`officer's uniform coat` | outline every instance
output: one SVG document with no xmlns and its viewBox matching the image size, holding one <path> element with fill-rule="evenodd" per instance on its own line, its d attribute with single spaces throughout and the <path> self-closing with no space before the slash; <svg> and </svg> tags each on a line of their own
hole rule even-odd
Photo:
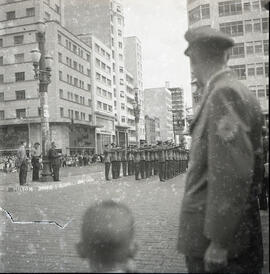
<svg viewBox="0 0 270 274">
<path fill-rule="evenodd" d="M 231 70 L 225 70 L 215 74 L 206 85 L 200 108 L 195 116 L 191 126 L 192 138 L 192 143 L 189 168 L 187 173 L 184 197 L 181 208 L 178 250 L 188 256 L 203 258 L 206 250 L 211 240 L 219 243 L 228 249 L 228 258 L 243 257 L 251 267 L 261 266 L 263 257 L 261 227 L 257 199 L 257 186 L 260 175 L 258 170 L 254 169 L 261 153 L 262 149 L 260 138 L 262 123 L 259 104 L 248 89 L 232 76 Z"/>
</svg>

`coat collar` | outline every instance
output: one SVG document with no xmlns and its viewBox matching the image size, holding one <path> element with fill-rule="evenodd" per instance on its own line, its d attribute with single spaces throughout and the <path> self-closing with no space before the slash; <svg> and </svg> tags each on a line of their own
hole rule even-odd
<svg viewBox="0 0 270 274">
<path fill-rule="evenodd" d="M 203 89 L 203 95 L 201 99 L 200 105 L 198 109 L 195 114 L 190 126 L 190 131 L 192 132 L 194 128 L 194 127 L 198 120 L 200 116 L 206 102 L 210 94 L 213 87 L 213 85 L 222 75 L 227 74 L 231 72 L 231 69 L 226 67 L 226 68 L 220 70 L 215 73 L 211 76 Z"/>
</svg>

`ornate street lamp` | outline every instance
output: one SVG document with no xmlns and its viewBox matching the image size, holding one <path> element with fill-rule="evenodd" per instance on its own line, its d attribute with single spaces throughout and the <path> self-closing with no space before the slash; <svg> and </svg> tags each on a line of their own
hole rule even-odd
<svg viewBox="0 0 270 274">
<path fill-rule="evenodd" d="M 32 49 L 31 54 L 34 70 L 36 80 L 39 80 L 39 93 L 40 97 L 41 117 L 41 122 L 42 144 L 42 157 L 43 167 L 42 176 L 40 180 L 44 182 L 52 181 L 53 179 L 50 170 L 50 163 L 48 157 L 48 151 L 50 146 L 49 125 L 49 119 L 48 96 L 48 86 L 50 82 L 52 63 L 52 57 L 45 54 L 45 23 L 41 22 L 37 22 L 37 33 L 38 49 Z"/>
<path fill-rule="evenodd" d="M 138 123 L 139 125 L 140 115 L 141 107 L 139 103 L 138 94 L 138 88 L 134 88 L 135 99 L 134 100 L 132 104 L 133 106 L 133 110 L 135 119 L 136 133 L 136 143 L 139 148 L 140 143 L 139 142 L 139 130 Z"/>
</svg>

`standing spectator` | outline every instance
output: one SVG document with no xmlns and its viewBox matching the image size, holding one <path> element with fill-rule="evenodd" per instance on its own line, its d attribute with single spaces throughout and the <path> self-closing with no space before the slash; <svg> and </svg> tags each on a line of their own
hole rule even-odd
<svg viewBox="0 0 270 274">
<path fill-rule="evenodd" d="M 33 168 L 32 177 L 32 181 L 39 181 L 39 177 L 40 163 L 40 158 L 41 154 L 39 149 L 40 145 L 40 143 L 36 142 L 33 147 L 31 151 L 31 157 L 32 155 L 31 161 Z"/>
<path fill-rule="evenodd" d="M 186 178 L 184 196 L 181 209 L 179 233 L 178 250 L 185 255 L 188 271 L 192 273 L 260 273 L 263 265 L 263 250 L 261 224 L 257 198 L 258 182 L 261 176 L 261 170 L 255 168 L 260 159 L 256 156 L 262 151 L 261 136 L 262 119 L 260 106 L 256 99 L 246 87 L 238 80 L 227 66 L 228 56 L 228 49 L 234 45 L 233 40 L 221 32 L 209 27 L 199 27 L 188 30 L 185 36 L 190 45 L 185 53 L 190 57 L 193 74 L 204 87 L 202 100 L 190 128 L 192 135 L 192 145 L 190 155 L 190 162 Z"/>
<path fill-rule="evenodd" d="M 22 185 L 26 185 L 26 181 L 28 168 L 28 158 L 27 156 L 25 146 L 26 148 L 26 141 L 22 141 L 21 144 L 20 148 L 18 149 L 17 154 L 16 167 L 19 168 L 19 184 Z"/>
<path fill-rule="evenodd" d="M 60 162 L 60 156 L 57 151 L 56 148 L 55 142 L 52 142 L 51 144 L 51 148 L 49 149 L 48 156 L 50 161 L 53 174 L 53 177 L 54 181 L 60 181 L 59 178 L 59 171 L 61 163 Z"/>
</svg>

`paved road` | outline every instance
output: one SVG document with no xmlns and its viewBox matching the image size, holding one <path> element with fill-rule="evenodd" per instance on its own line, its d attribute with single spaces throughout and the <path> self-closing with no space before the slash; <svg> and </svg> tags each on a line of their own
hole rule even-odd
<svg viewBox="0 0 270 274">
<path fill-rule="evenodd" d="M 15 222 L 39 220 L 52 220 L 62 225 L 71 222 L 63 229 L 53 224 L 14 224 L 2 214 L 0 214 L 0 223 L 5 222 L 5 230 L 0 243 L 2 247 L 2 271 L 11 272 L 89 272 L 87 263 L 79 259 L 74 246 L 78 241 L 82 215 L 84 211 L 91 203 L 103 199 L 111 198 L 115 200 L 125 202 L 133 211 L 136 221 L 136 236 L 139 246 L 139 250 L 136 259 L 139 272 L 186 272 L 183 257 L 176 252 L 176 242 L 178 227 L 178 219 L 180 206 L 183 195 L 183 186 L 184 174 L 165 183 L 158 182 L 157 177 L 146 180 L 134 182 L 133 178 L 129 177 L 106 183 L 100 172 L 92 173 L 95 180 L 91 183 L 82 185 L 73 186 L 53 191 L 48 191 L 21 193 L 5 193 L 4 200 L 2 205 L 13 217 Z M 264 213 L 263 219 L 265 234 L 268 234 L 268 215 Z"/>
</svg>

